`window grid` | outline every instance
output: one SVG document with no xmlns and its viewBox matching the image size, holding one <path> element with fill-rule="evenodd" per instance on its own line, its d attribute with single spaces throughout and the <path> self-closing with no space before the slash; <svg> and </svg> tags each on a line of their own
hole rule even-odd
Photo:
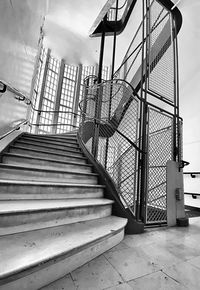
<svg viewBox="0 0 200 290">
<path fill-rule="evenodd" d="M 56 96 L 58 80 L 58 76 L 60 64 L 60 61 L 50 56 L 49 60 L 45 86 L 41 110 L 44 111 L 53 111 L 55 108 Z M 45 112 L 41 112 L 40 119 L 40 123 L 45 125 L 43 125 L 39 126 L 39 132 L 43 132 L 45 131 L 49 134 L 52 130 L 52 126 L 47 126 L 53 124 L 54 113 Z"/>
<path fill-rule="evenodd" d="M 79 76 L 78 66 L 76 66 L 65 64 L 64 68 L 64 72 L 62 82 L 61 94 L 59 104 L 59 110 L 57 122 L 61 125 L 57 125 L 56 133 L 61 133 L 72 130 L 73 121 L 74 119 L 72 113 L 76 113 L 81 114 L 78 106 L 78 112 L 74 112 L 76 92 L 77 81 Z M 45 85 L 44 89 L 44 93 L 42 97 L 42 104 L 40 109 L 43 111 L 53 111 L 55 110 L 57 95 L 57 88 L 59 80 L 59 76 L 60 68 L 61 61 L 55 58 L 50 55 L 49 58 Z M 32 99 L 34 108 L 35 107 L 38 109 L 41 92 L 42 82 L 44 78 L 44 71 L 47 58 L 47 49 L 43 48 L 42 47 L 38 61 L 38 67 L 37 74 L 34 87 Z M 41 112 L 39 120 L 40 125 L 38 128 L 38 133 L 40 134 L 48 133 L 52 133 L 54 118 L 55 113 L 47 112 Z M 81 99 L 82 100 L 84 92 L 83 89 L 83 84 L 85 77 L 91 75 L 95 75 L 96 73 L 97 66 L 82 66 L 81 77 L 80 91 L 78 92 L 79 96 L 79 103 Z M 109 79 L 109 68 L 104 66 L 102 73 L 102 79 Z M 37 119 L 37 112 L 31 111 L 31 115 L 30 119 L 31 123 L 36 123 Z M 77 124 L 78 126 L 81 118 L 77 115 Z M 33 127 L 32 131 L 36 129 Z"/>
<path fill-rule="evenodd" d="M 70 126 L 72 123 L 72 116 L 74 101 L 76 87 L 77 75 L 78 67 L 65 64 L 64 70 L 64 74 L 62 82 L 62 86 L 60 102 L 59 111 L 63 112 L 59 112 L 58 119 L 58 123 L 62 124 L 57 126 L 57 133 L 62 133 L 71 130 L 72 126 Z"/>
<path fill-rule="evenodd" d="M 47 48 L 46 50 L 43 46 L 40 51 L 40 54 L 38 59 L 38 63 L 37 72 L 35 77 L 35 81 L 33 91 L 32 100 L 32 104 L 34 108 L 38 109 L 40 92 L 41 92 L 42 82 L 46 60 L 47 54 Z M 31 109 L 30 118 L 30 123 L 36 123 L 37 118 L 37 114 L 38 112 Z M 31 128 L 31 133 L 34 129 L 35 128 Z"/>
</svg>

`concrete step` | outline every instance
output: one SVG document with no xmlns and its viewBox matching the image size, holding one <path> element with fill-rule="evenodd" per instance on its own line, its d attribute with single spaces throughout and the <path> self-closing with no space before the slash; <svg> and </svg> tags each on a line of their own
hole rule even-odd
<svg viewBox="0 0 200 290">
<path fill-rule="evenodd" d="M 126 224 L 126 219 L 110 216 L 104 218 L 46 229 L 32 231 L 4 236 L 0 238 L 1 261 L 7 261 L 0 264 L 0 290 L 36 290 L 60 278 L 118 244 L 124 238 L 124 228 Z"/>
<path fill-rule="evenodd" d="M 55 146 L 59 148 L 61 148 L 65 147 L 65 146 L 74 148 L 78 148 L 79 146 L 76 139 L 71 141 L 61 140 L 53 140 L 46 138 L 33 138 L 26 136 L 23 136 L 17 140 L 19 141 L 33 143 L 48 145 Z"/>
<path fill-rule="evenodd" d="M 75 148 L 71 146 L 61 146 L 45 144 L 46 143 L 41 144 L 38 142 L 26 141 L 26 142 L 18 140 L 12 145 L 27 147 L 26 148 L 42 150 L 48 150 L 50 152 L 55 152 L 63 154 L 66 153 L 71 153 L 69 154 L 77 153 L 81 154 L 81 151 L 79 147 Z"/>
<path fill-rule="evenodd" d="M 0 200 L 12 200 L 45 199 L 55 199 L 78 198 L 102 198 L 103 194 L 104 186 L 100 185 L 74 184 L 67 183 L 61 182 L 63 183 L 53 182 L 26 181 L 10 180 L 6 180 L 0 179 Z"/>
<path fill-rule="evenodd" d="M 26 155 L 10 153 L 4 153 L 2 156 L 2 163 L 7 164 L 16 164 L 25 165 L 29 164 L 29 166 L 37 168 L 38 166 L 52 168 L 64 169 L 69 171 L 76 172 L 92 172 L 92 165 L 75 162 L 65 162 L 54 159 L 37 157 L 33 157 Z"/>
<path fill-rule="evenodd" d="M 70 151 L 68 154 L 63 152 L 61 153 L 56 152 L 58 151 L 53 152 L 49 152 L 48 150 L 43 149 L 41 150 L 37 148 L 38 149 L 25 148 L 27 147 L 21 146 L 16 146 L 11 145 L 9 148 L 9 152 L 14 153 L 21 154 L 38 157 L 47 158 L 45 157 L 50 158 L 64 161 L 79 162 L 86 163 L 87 159 L 84 157 L 82 153 L 77 152 L 72 154 Z"/>
<path fill-rule="evenodd" d="M 94 199 L 87 199 L 83 199 L 41 200 L 25 200 L 5 201 L 1 201 L 0 208 L 0 235 L 6 235 L 21 232 L 56 226 L 66 224 L 70 224 L 79 222 L 89 220 L 105 217 L 111 215 L 111 206 L 113 202 L 104 198 Z"/>
<path fill-rule="evenodd" d="M 77 143 L 77 136 L 67 136 L 63 138 L 59 138 L 59 134 L 58 136 L 40 135 L 36 135 L 32 136 L 31 134 L 22 134 L 20 138 L 32 139 L 37 140 L 47 140 L 51 142 L 59 142 L 63 143 L 64 142 Z"/>
<path fill-rule="evenodd" d="M 67 135 L 61 134 L 37 134 L 23 133 L 23 136 L 27 137 L 36 138 L 36 139 L 38 138 L 42 138 L 52 140 L 59 140 L 63 141 L 68 140 L 77 140 L 77 134 L 65 134 Z"/>
<path fill-rule="evenodd" d="M 50 169 L 39 167 L 41 168 L 32 168 L 28 166 L 11 165 L 7 164 L 0 164 L 0 178 L 4 179 L 15 180 L 27 180 L 48 181 L 61 181 L 66 183 L 67 182 L 79 184 L 79 183 L 86 184 L 97 184 L 97 174 L 93 173 L 81 172 L 73 172 L 67 171 L 63 169 L 57 170 L 59 169 Z"/>
</svg>

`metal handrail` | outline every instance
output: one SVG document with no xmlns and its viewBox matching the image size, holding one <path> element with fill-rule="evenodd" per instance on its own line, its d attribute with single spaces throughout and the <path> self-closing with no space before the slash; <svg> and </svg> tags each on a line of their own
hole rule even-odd
<svg viewBox="0 0 200 290">
<path fill-rule="evenodd" d="M 5 93 L 6 89 L 9 89 L 8 90 L 16 95 L 14 98 L 20 101 L 23 101 L 27 104 L 25 105 L 30 105 L 33 110 L 37 112 L 43 113 L 69 113 L 75 115 L 80 115 L 77 113 L 69 111 L 55 110 L 40 110 L 35 108 L 32 103 L 31 99 L 17 89 L 10 85 L 10 84 L 3 80 L 0 80 L 0 84 L 1 84 L 5 87 L 3 88 L 7 87 L 6 88 L 4 91 Z"/>
<path fill-rule="evenodd" d="M 134 147 L 137 151 L 141 153 L 146 153 L 142 151 L 137 145 L 121 132 L 117 129 L 117 127 L 113 125 L 113 124 L 108 121 L 105 121 L 103 118 L 99 119 L 94 117 L 89 119 L 93 119 L 96 122 L 100 123 L 104 123 L 104 124 L 109 126 L 113 129 L 124 138 L 130 143 L 130 145 Z M 132 85 L 125 80 L 119 79 L 118 79 L 114 81 L 116 82 L 119 81 L 126 83 L 131 89 L 133 93 L 133 95 L 137 96 L 138 99 L 141 100 L 140 96 L 139 96 L 135 90 Z M 79 107 L 82 115 L 89 118 L 89 115 L 88 117 L 87 113 L 83 112 L 82 107 L 80 105 L 83 101 L 83 99 L 80 103 L 79 101 Z M 104 84 L 105 83 L 109 82 L 113 82 L 113 80 L 107 80 L 105 81 L 104 81 L 96 86 L 100 86 Z M 89 98 L 86 98 L 86 102 L 87 100 Z M 116 95 L 115 93 L 114 97 Z M 111 99 L 113 97 L 112 95 Z"/>
<path fill-rule="evenodd" d="M 118 8 L 114 7 L 111 7 L 110 10 L 119 10 L 123 8 L 126 4 L 126 2 L 129 0 L 125 0 L 121 7 L 116 7 Z"/>
<path fill-rule="evenodd" d="M 19 130 L 22 125 L 25 125 L 29 123 L 27 119 L 26 121 L 25 118 L 23 121 L 18 124 L 6 133 L 1 136 L 0 135 L 0 140 L 1 140 L 12 133 L 13 132 L 17 130 Z"/>
<path fill-rule="evenodd" d="M 200 175 L 200 172 L 194 172 L 190 171 L 192 172 L 183 172 L 184 175 L 190 175 L 191 178 L 196 178 L 197 175 Z"/>
</svg>

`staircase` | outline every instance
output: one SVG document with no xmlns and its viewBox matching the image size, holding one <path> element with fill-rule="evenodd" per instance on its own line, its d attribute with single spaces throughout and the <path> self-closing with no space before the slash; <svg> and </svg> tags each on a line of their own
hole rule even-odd
<svg viewBox="0 0 200 290">
<path fill-rule="evenodd" d="M 58 279 L 119 243 L 123 238 L 126 219 L 112 216 L 112 201 L 104 198 L 104 186 L 98 184 L 98 175 L 93 172 L 93 168 L 87 161 L 78 145 L 76 134 L 50 135 L 35 135 L 23 133 L 1 154 L 0 173 L 0 249 L 1 253 L 0 276 L 0 289 L 8 290 L 38 289 Z"/>
</svg>

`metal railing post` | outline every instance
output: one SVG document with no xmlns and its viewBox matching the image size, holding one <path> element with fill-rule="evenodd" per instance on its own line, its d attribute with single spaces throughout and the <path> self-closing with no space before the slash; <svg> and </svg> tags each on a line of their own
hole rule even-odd
<svg viewBox="0 0 200 290">
<path fill-rule="evenodd" d="M 101 86 L 99 87 L 97 87 L 97 93 L 95 109 L 94 130 L 94 134 L 92 142 L 92 153 L 95 159 L 97 158 L 98 150 L 99 129 L 99 121 L 101 113 L 101 107 L 102 97 L 101 90 Z M 97 80 L 97 84 L 100 84 L 102 79 L 102 75 L 103 59 L 104 54 L 105 38 L 105 31 L 103 30 L 101 37 L 100 55 L 99 58 L 99 67 Z M 103 25 L 106 20 L 106 16 L 107 17 L 106 15 L 103 20 Z"/>
</svg>

